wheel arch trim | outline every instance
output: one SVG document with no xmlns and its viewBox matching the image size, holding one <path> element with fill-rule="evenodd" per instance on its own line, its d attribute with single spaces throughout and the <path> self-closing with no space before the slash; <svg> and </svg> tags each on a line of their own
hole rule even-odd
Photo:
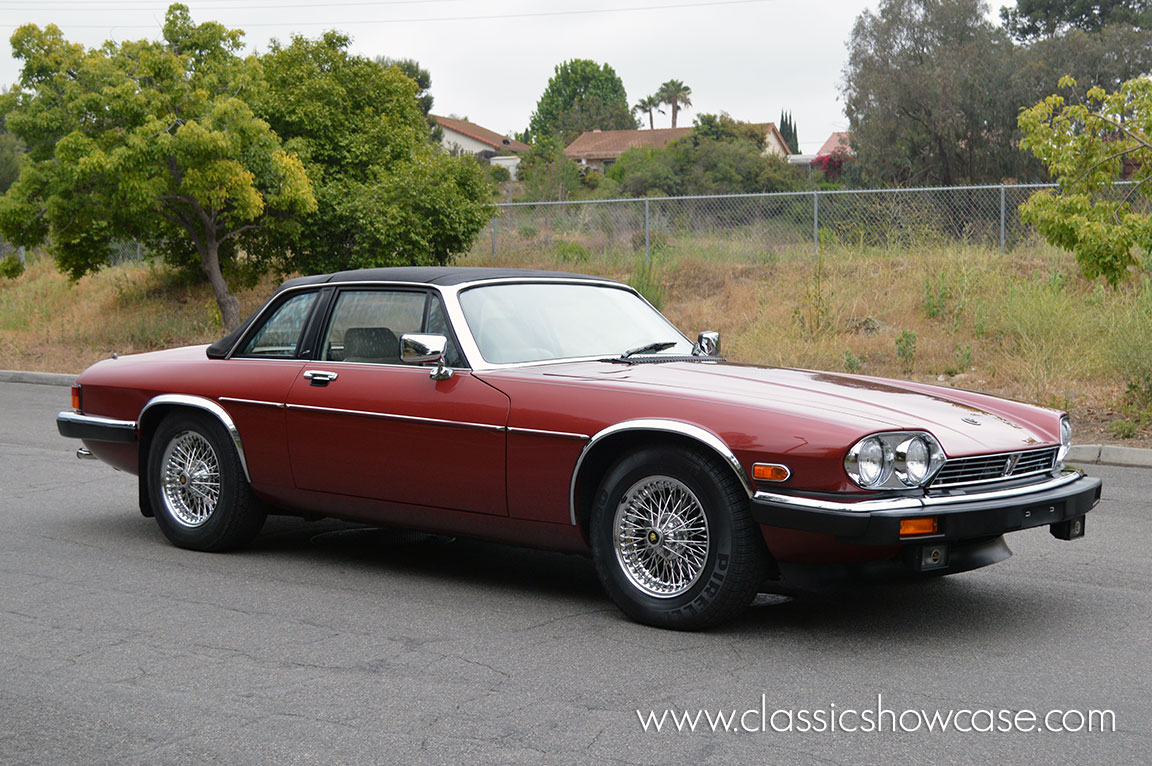
<svg viewBox="0 0 1152 766">
<path fill-rule="evenodd" d="M 204 397 L 181 394 L 165 394 L 153 397 L 142 409 L 137 419 L 138 427 L 143 432 L 148 411 L 156 407 L 162 406 L 197 409 L 207 412 L 216 418 L 226 430 L 232 443 L 236 450 L 246 480 L 251 484 L 251 479 L 245 453 L 239 432 L 229 413 L 217 402 Z"/>
<path fill-rule="evenodd" d="M 700 426 L 686 422 L 668 419 L 651 419 L 645 418 L 623 421 L 607 427 L 593 435 L 584 446 L 575 463 L 570 484 L 570 523 L 574 526 L 578 525 L 577 504 L 577 490 L 585 460 L 595 449 L 598 444 L 608 438 L 622 433 L 635 432 L 654 432 L 669 433 L 688 438 L 706 447 L 718 457 L 735 473 L 749 498 L 753 497 L 755 490 L 743 467 L 727 444 L 716 434 Z"/>
</svg>

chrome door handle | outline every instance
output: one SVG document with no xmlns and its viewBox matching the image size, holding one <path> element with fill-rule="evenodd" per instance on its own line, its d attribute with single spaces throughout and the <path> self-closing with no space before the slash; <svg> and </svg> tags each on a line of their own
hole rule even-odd
<svg viewBox="0 0 1152 766">
<path fill-rule="evenodd" d="M 321 386 L 326 385 L 337 378 L 338 374 L 335 372 L 316 370 L 308 370 L 303 373 L 303 377 L 311 381 L 311 385 L 316 385 Z"/>
</svg>

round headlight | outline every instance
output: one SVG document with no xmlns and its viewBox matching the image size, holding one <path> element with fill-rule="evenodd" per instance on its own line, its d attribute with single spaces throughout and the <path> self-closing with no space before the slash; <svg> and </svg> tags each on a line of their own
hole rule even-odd
<svg viewBox="0 0 1152 766">
<path fill-rule="evenodd" d="M 885 450 L 882 441 L 874 436 L 861 442 L 857 458 L 857 462 L 861 483 L 865 486 L 873 486 L 880 483 L 884 473 L 885 465 Z"/>
<path fill-rule="evenodd" d="M 896 470 L 902 482 L 910 486 L 920 486 L 928 476 L 931 466 L 931 454 L 929 446 L 923 437 L 916 436 L 899 445 L 896 451 Z"/>
</svg>

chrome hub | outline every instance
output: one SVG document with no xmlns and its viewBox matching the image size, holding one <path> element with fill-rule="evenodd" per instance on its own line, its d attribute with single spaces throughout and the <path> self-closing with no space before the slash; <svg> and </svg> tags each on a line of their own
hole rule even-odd
<svg viewBox="0 0 1152 766">
<path fill-rule="evenodd" d="M 648 595 L 660 598 L 671 598 L 685 593 L 698 581 L 706 563 L 709 549 L 709 529 L 703 507 L 691 489 L 677 479 L 665 476 L 651 476 L 640 480 L 625 492 L 617 508 L 613 526 L 613 537 L 617 558 L 622 570 L 632 584 Z"/>
<path fill-rule="evenodd" d="M 169 442 L 161 459 L 161 490 L 165 508 L 176 522 L 186 527 L 198 527 L 208 521 L 217 506 L 220 490 L 219 460 L 210 443 L 198 432 L 186 431 L 178 434 Z"/>
</svg>

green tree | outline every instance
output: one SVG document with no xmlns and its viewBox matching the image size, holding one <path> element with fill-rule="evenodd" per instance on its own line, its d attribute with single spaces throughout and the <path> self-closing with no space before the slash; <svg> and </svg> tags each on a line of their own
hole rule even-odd
<svg viewBox="0 0 1152 766">
<path fill-rule="evenodd" d="M 883 0 L 875 13 L 866 10 L 857 18 L 849 43 L 849 60 L 844 71 L 844 102 L 861 168 L 870 182 L 888 184 L 944 184 L 995 182 L 1005 177 L 1018 177 L 1030 171 L 1026 156 L 1018 150 L 1017 109 L 1024 102 L 1017 52 L 1008 36 L 986 19 L 986 6 L 979 0 Z"/>
<path fill-rule="evenodd" d="M 611 66 L 584 59 L 572 59 L 556 66 L 555 71 L 530 118 L 529 131 L 533 140 L 539 140 L 547 136 L 556 136 L 566 145 L 583 132 L 593 130 L 636 129 L 638 125 L 629 106 L 627 97 L 622 81 Z"/>
<path fill-rule="evenodd" d="M 1123 24 L 1146 27 L 1152 24 L 1152 3 L 1148 0 L 1017 0 L 1015 8 L 1001 7 L 1000 14 L 1005 27 L 1017 40 L 1028 41 L 1051 37 L 1071 29 L 1093 31 L 1110 24 Z"/>
<path fill-rule="evenodd" d="M 196 264 L 211 285 L 225 326 L 232 329 L 240 320 L 237 303 L 223 275 L 236 253 L 258 234 L 317 207 L 311 185 L 298 157 L 284 150 L 278 137 L 244 100 L 261 89 L 260 63 L 253 57 L 241 57 L 242 33 L 214 23 L 193 24 L 186 6 L 174 4 L 166 12 L 162 41 L 112 42 L 91 50 L 65 40 L 57 26 L 22 25 L 11 37 L 14 56 L 23 61 L 18 90 L 4 98 L 8 129 L 26 143 L 30 151 L 17 179 L 0 202 L 0 231 L 17 245 L 34 246 L 47 243 L 59 266 L 75 280 L 108 264 L 115 239 L 138 239 L 177 265 Z"/>
<path fill-rule="evenodd" d="M 299 153 L 316 190 L 318 207 L 295 226 L 268 231 L 251 250 L 261 259 L 281 262 L 284 268 L 301 271 L 333 270 L 380 266 L 444 264 L 456 254 L 465 251 L 491 216 L 490 187 L 484 171 L 471 157 L 449 157 L 427 140 L 427 128 L 417 96 L 418 83 L 397 68 L 348 53 L 348 36 L 329 31 L 316 39 L 295 36 L 287 45 L 274 41 L 261 61 L 268 85 L 256 108 L 291 149 Z"/>
<path fill-rule="evenodd" d="M 417 86 L 416 99 L 421 112 L 426 116 L 430 113 L 433 105 L 434 99 L 430 92 L 432 81 L 428 70 L 420 66 L 419 62 L 411 58 L 396 59 L 385 56 L 378 56 L 373 61 L 386 67 L 395 66 L 404 74 L 415 82 Z"/>
<path fill-rule="evenodd" d="M 1053 244 L 1074 253 L 1086 278 L 1104 277 L 1111 285 L 1126 279 L 1132 268 L 1139 265 L 1138 253 L 1146 259 L 1152 256 L 1152 216 L 1147 205 L 1149 183 L 1152 178 L 1152 79 L 1144 77 L 1129 81 L 1111 94 L 1100 88 L 1089 89 L 1083 100 L 1069 101 L 1057 93 L 1020 114 L 1019 120 L 1024 133 L 1023 146 L 1041 159 L 1060 186 L 1056 191 L 1044 190 L 1033 195 L 1021 209 L 1024 219 L 1035 224 L 1042 235 Z M 1131 186 L 1113 187 L 1114 182 L 1127 175 Z M 1059 85 L 1075 90 L 1077 82 L 1067 77 Z"/>
<path fill-rule="evenodd" d="M 743 141 L 754 145 L 759 150 L 763 150 L 766 145 L 767 136 L 765 130 L 762 126 L 736 120 L 723 113 L 719 115 L 704 113 L 697 116 L 694 121 L 694 129 L 690 139 L 697 147 L 704 138 L 719 141 Z"/>
<path fill-rule="evenodd" d="M 394 66 L 415 82 L 417 86 L 416 100 L 429 126 L 429 135 L 433 143 L 439 144 L 443 137 L 443 129 L 431 114 L 434 98 L 430 93 L 432 82 L 429 70 L 420 66 L 419 62 L 411 58 L 396 59 L 385 56 L 377 56 L 374 61 L 385 66 Z"/>
<path fill-rule="evenodd" d="M 678 113 L 681 108 L 691 106 L 691 88 L 685 85 L 681 80 L 669 80 L 660 86 L 656 96 L 660 99 L 660 103 L 667 104 L 671 110 L 671 127 L 676 128 Z"/>
<path fill-rule="evenodd" d="M 544 137 L 532 145 L 531 151 L 524 155 L 517 167 L 518 179 L 524 183 L 525 199 L 529 201 L 562 201 L 571 198 L 574 193 L 581 188 L 581 174 L 575 163 L 563 153 L 563 146 L 556 137 Z"/>
<path fill-rule="evenodd" d="M 634 113 L 642 113 L 647 114 L 649 121 L 649 128 L 654 130 L 654 112 L 665 113 L 659 108 L 663 103 L 656 94 L 640 99 L 632 108 Z"/>
<path fill-rule="evenodd" d="M 789 113 L 781 112 L 780 125 L 779 129 L 781 134 L 788 146 L 790 153 L 795 154 L 799 153 L 797 132 L 794 121 Z"/>
<path fill-rule="evenodd" d="M 15 181 L 19 175 L 20 165 L 27 150 L 22 141 L 0 125 L 0 194 L 5 193 Z"/>
<path fill-rule="evenodd" d="M 1025 80 L 1026 96 L 1021 103 L 1034 103 L 1049 94 L 1060 78 L 1071 75 L 1083 88 L 1100 87 L 1112 92 L 1129 80 L 1152 73 L 1152 26 L 1143 29 L 1125 24 L 1115 23 L 1089 31 L 1077 28 L 1030 42 L 1022 59 L 1019 75 Z"/>
</svg>

